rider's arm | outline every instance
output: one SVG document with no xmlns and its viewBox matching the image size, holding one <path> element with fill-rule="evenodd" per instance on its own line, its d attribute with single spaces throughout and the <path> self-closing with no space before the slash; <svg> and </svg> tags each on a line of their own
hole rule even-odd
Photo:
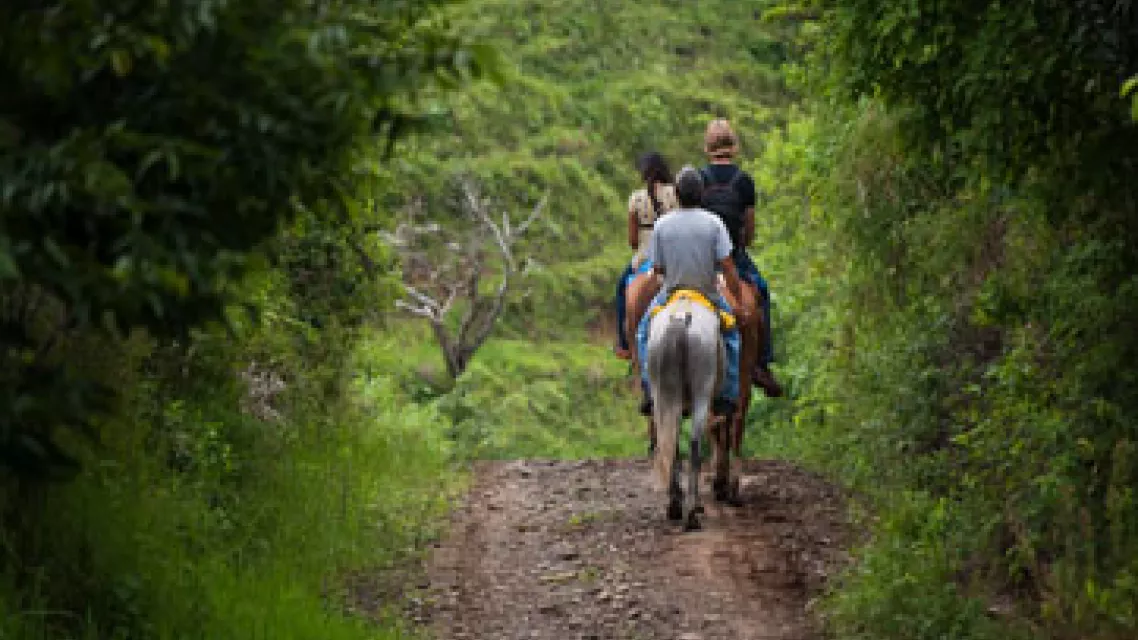
<svg viewBox="0 0 1138 640">
<path fill-rule="evenodd" d="M 720 267 L 728 289 L 737 304 L 741 304 L 742 299 L 741 289 L 741 285 L 735 265 L 732 258 L 729 256 L 719 262 Z"/>
<path fill-rule="evenodd" d="M 635 250 L 639 250 L 639 221 L 634 209 L 630 208 L 628 213 L 627 226 L 627 233 L 628 243 L 631 249 Z"/>
</svg>

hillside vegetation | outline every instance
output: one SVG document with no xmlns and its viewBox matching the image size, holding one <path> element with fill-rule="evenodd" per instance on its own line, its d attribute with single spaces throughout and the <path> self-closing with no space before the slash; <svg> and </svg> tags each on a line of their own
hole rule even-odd
<svg viewBox="0 0 1138 640">
<path fill-rule="evenodd" d="M 482 456 L 640 454 L 646 447 L 626 364 L 610 356 L 615 337 L 611 304 L 617 275 L 630 256 L 625 231 L 627 197 L 640 184 L 634 163 L 643 152 L 659 149 L 677 169 L 684 163 L 702 163 L 702 133 L 708 118 L 730 114 L 754 153 L 763 146 L 764 132 L 784 123 L 791 98 L 780 70 L 793 45 L 789 27 L 759 22 L 762 4 L 730 2 L 655 4 L 620 2 L 487 2 L 455 6 L 447 16 L 462 34 L 494 47 L 503 56 L 503 87 L 481 83 L 447 100 L 435 128 L 399 143 L 395 161 L 376 166 L 371 203 L 401 220 L 412 202 L 430 219 L 456 225 L 466 224 L 456 205 L 462 180 L 474 180 L 504 212 L 525 212 L 547 196 L 545 212 L 518 251 L 532 262 L 502 318 L 498 335 L 512 340 L 493 342 L 475 357 L 473 371 L 451 390 L 444 379 L 442 362 L 424 345 L 405 376 L 427 396 L 439 393 L 465 451 Z M 397 322 L 401 332 L 414 319 Z"/>
</svg>

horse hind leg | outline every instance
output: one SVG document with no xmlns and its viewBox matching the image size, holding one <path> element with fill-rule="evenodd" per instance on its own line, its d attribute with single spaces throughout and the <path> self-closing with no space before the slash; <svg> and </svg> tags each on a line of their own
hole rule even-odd
<svg viewBox="0 0 1138 640">
<path fill-rule="evenodd" d="M 697 530 L 701 528 L 699 516 L 703 511 L 699 485 L 701 461 L 700 449 L 703 436 L 709 417 L 709 404 L 710 392 L 703 398 L 696 401 L 693 411 L 690 445 L 690 463 L 688 477 L 688 488 L 686 509 L 687 517 L 685 528 L 689 530 Z"/>
<path fill-rule="evenodd" d="M 702 462 L 700 449 L 705 433 L 708 429 L 712 418 L 711 403 L 718 383 L 719 369 L 719 354 L 714 347 L 718 329 L 717 323 L 712 330 L 714 337 L 708 338 L 712 349 L 702 351 L 700 356 L 692 354 L 689 360 L 689 385 L 693 401 L 691 427 L 689 485 L 687 529 L 700 529 L 699 515 L 703 510 L 699 487 L 700 469 Z M 711 440 L 717 449 L 716 467 L 721 464 L 723 452 L 717 444 L 723 437 L 724 429 L 720 426 L 710 429 Z"/>
<path fill-rule="evenodd" d="M 669 502 L 667 510 L 667 519 L 674 521 L 679 521 L 683 519 L 683 499 L 684 497 L 680 481 L 680 465 L 677 455 L 672 467 L 671 477 L 669 483 Z"/>
<path fill-rule="evenodd" d="M 667 518 L 672 521 L 679 521 L 683 519 L 683 501 L 684 495 L 681 486 L 681 478 L 679 448 L 679 443 L 675 440 L 673 462 L 670 470 L 669 487 L 669 502 L 667 510 Z"/>
<path fill-rule="evenodd" d="M 669 495 L 667 514 L 668 520 L 682 520 L 682 500 L 683 496 L 679 478 L 678 439 L 681 407 L 677 403 L 678 390 L 673 388 L 676 384 L 669 384 L 659 376 L 657 371 L 652 384 L 652 392 L 655 399 L 654 414 L 651 422 L 655 436 L 655 448 L 653 456 L 653 466 L 657 480 L 661 485 L 666 482 Z"/>
</svg>

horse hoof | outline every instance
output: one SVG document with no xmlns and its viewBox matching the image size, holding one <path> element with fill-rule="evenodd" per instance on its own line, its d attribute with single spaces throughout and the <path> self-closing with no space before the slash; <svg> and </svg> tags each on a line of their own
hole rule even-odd
<svg viewBox="0 0 1138 640">
<path fill-rule="evenodd" d="M 683 519 L 682 506 L 678 503 L 673 503 L 668 505 L 667 514 L 667 518 L 672 521 L 678 521 Z"/>
<path fill-rule="evenodd" d="M 727 501 L 730 506 L 737 507 L 743 506 L 743 502 L 741 495 L 739 479 L 735 478 L 731 483 Z"/>
<path fill-rule="evenodd" d="M 699 505 L 695 507 L 694 506 L 693 513 L 699 515 L 703 515 L 705 512 L 705 508 L 701 505 Z"/>
<path fill-rule="evenodd" d="M 726 481 L 720 478 L 717 478 L 713 480 L 712 486 L 714 497 L 717 502 L 727 502 L 730 498 Z"/>
<path fill-rule="evenodd" d="M 685 523 L 684 531 L 697 531 L 702 529 L 701 522 L 694 511 L 690 513 Z"/>
</svg>

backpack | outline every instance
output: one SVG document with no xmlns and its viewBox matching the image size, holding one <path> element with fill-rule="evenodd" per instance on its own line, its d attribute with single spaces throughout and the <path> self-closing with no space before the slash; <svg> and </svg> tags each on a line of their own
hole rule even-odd
<svg viewBox="0 0 1138 640">
<path fill-rule="evenodd" d="M 711 173 L 707 171 L 702 171 L 706 186 L 703 190 L 701 200 L 702 207 L 720 217 L 727 229 L 732 243 L 737 250 L 742 248 L 742 236 L 745 214 L 745 209 L 742 199 L 735 188 L 738 181 L 745 173 L 739 168 L 728 182 L 714 182 Z"/>
</svg>

